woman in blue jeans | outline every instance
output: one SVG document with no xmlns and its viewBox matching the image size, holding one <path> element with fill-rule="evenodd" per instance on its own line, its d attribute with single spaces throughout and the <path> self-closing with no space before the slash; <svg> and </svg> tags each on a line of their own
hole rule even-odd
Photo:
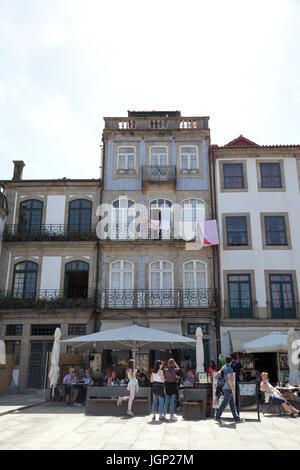
<svg viewBox="0 0 300 470">
<path fill-rule="evenodd" d="M 165 421 L 163 414 L 164 407 L 165 393 L 165 388 L 164 384 L 165 380 L 164 374 L 162 369 L 163 367 L 163 361 L 157 360 L 155 364 L 150 378 L 150 382 L 152 383 L 152 393 L 153 397 L 152 410 L 153 416 L 152 421 L 155 421 L 156 419 L 157 402 L 158 402 L 159 414 L 159 421 Z"/>
<path fill-rule="evenodd" d="M 180 371 L 179 367 L 173 358 L 168 360 L 167 366 L 164 370 L 166 390 L 166 395 L 164 407 L 164 415 L 165 419 L 167 412 L 170 405 L 170 421 L 178 421 L 174 414 L 175 406 L 175 401 L 178 389 L 177 385 L 178 375 Z"/>
</svg>

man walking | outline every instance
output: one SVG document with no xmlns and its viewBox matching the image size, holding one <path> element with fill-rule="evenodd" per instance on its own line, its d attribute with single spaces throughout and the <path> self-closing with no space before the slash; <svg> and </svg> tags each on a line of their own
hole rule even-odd
<svg viewBox="0 0 300 470">
<path fill-rule="evenodd" d="M 225 383 L 223 387 L 224 397 L 222 402 L 216 413 L 216 421 L 220 424 L 224 424 L 221 420 L 221 416 L 224 410 L 229 403 L 232 414 L 234 419 L 236 423 L 241 421 L 240 417 L 237 414 L 235 409 L 234 400 L 233 374 L 233 370 L 231 366 L 232 364 L 232 360 L 231 356 L 226 356 L 226 363 L 223 368 Z"/>
</svg>

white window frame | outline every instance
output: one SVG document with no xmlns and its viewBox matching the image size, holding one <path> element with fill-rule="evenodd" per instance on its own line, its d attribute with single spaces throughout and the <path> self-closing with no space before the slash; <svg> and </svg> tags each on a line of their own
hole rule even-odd
<svg viewBox="0 0 300 470">
<path fill-rule="evenodd" d="M 203 206 L 204 217 L 203 221 L 205 222 L 206 214 L 206 210 L 205 201 L 199 198 L 193 197 L 191 197 L 186 199 L 181 202 L 181 209 L 182 213 L 181 218 L 181 236 L 185 238 L 186 235 L 188 235 L 189 231 L 193 232 L 196 237 L 196 239 L 200 239 L 200 233 L 199 235 L 197 224 L 202 221 L 200 220 L 196 220 L 194 216 L 192 218 L 194 219 L 191 221 L 186 221 L 184 216 L 186 203 L 191 203 L 189 202 L 193 200 L 200 203 L 200 206 Z M 197 205 L 196 208 L 193 210 L 193 214 L 195 213 L 196 216 L 197 214 Z M 192 224 L 189 226 L 190 225 L 185 226 L 185 222 L 187 224 Z"/>
<path fill-rule="evenodd" d="M 112 291 L 120 292 L 120 303 L 116 297 L 116 301 L 112 302 L 109 296 L 109 306 L 112 308 L 130 308 L 133 306 L 134 296 L 134 265 L 131 261 L 120 259 L 111 262 L 109 266 L 109 290 Z M 112 275 L 114 271 L 120 273 L 120 286 L 117 290 L 112 287 Z M 124 275 L 125 271 L 127 273 L 131 273 L 131 289 L 123 288 L 124 282 Z M 122 292 L 128 290 L 133 292 L 130 298 L 128 302 L 127 300 L 125 306 L 122 300 Z M 124 269 L 124 262 L 129 263 L 133 269 Z M 113 265 L 119 262 L 122 266 L 118 269 L 113 269 Z"/>
<path fill-rule="evenodd" d="M 162 239 L 171 239 L 171 234 L 173 233 L 174 221 L 173 201 L 172 200 L 162 197 L 154 199 L 149 202 L 149 215 L 150 227 L 149 225 L 150 238 L 157 239 L 161 238 Z M 164 227 L 160 225 L 156 228 L 154 219 L 151 218 L 152 214 L 152 209 L 158 209 L 162 213 L 161 209 L 170 211 L 169 227 Z M 161 198 L 164 202 L 163 207 L 157 205 L 157 201 Z M 171 203 L 171 206 L 166 205 L 166 201 L 167 202 Z M 156 207 L 152 206 L 153 203 L 156 203 Z M 153 219 L 153 224 L 152 222 Z"/>
<path fill-rule="evenodd" d="M 197 273 L 200 272 L 204 272 L 205 274 L 205 287 L 203 288 L 207 289 L 207 264 L 201 260 L 190 260 L 183 263 L 183 287 L 184 291 L 197 291 L 198 289 L 197 287 L 192 289 L 186 286 L 186 279 L 185 275 L 187 271 L 193 273 L 193 282 L 194 286 L 197 285 Z M 208 307 L 208 299 L 204 298 L 204 300 L 200 299 L 200 303 L 198 300 L 196 295 L 194 299 L 193 298 L 189 299 L 185 299 L 185 295 L 184 298 L 184 304 L 185 306 L 189 306 L 189 305 L 193 307 L 195 306 Z M 196 267 L 196 263 L 200 263 L 203 265 L 204 269 L 197 269 Z M 186 265 L 187 265 L 192 262 L 193 264 L 193 269 L 186 269 Z"/>
<path fill-rule="evenodd" d="M 170 307 L 174 305 L 174 264 L 167 260 L 162 259 L 162 260 L 159 259 L 154 261 L 149 264 L 149 306 L 153 308 L 157 306 L 161 307 L 165 306 L 166 307 Z M 158 272 L 160 273 L 160 279 L 159 283 L 160 285 L 159 289 L 152 288 L 151 277 L 151 273 Z M 163 283 L 163 272 L 171 272 L 171 288 L 164 288 L 160 286 L 164 284 Z M 166 291 L 165 295 L 166 297 L 164 298 L 162 293 L 158 292 L 158 306 L 157 303 L 157 299 L 155 293 L 157 291 L 165 291 Z M 163 269 L 163 265 L 164 261 L 170 265 L 170 269 Z M 159 268 L 156 269 L 152 269 L 151 266 L 159 261 Z M 171 296 L 172 297 L 168 296 L 168 291 L 171 291 Z"/>
<path fill-rule="evenodd" d="M 198 173 L 199 171 L 199 163 L 198 146 L 194 145 L 184 145 L 180 146 L 180 172 L 185 174 L 189 174 Z M 186 153 L 188 154 L 186 154 L 182 152 L 182 149 L 186 147 L 194 148 L 196 150 L 195 154 Z M 197 159 L 197 168 L 191 168 L 191 155 L 196 155 Z M 182 168 L 182 157 L 185 156 L 186 156 L 188 160 L 188 168 L 186 169 Z"/>
<path fill-rule="evenodd" d="M 110 229 L 110 235 L 111 239 L 116 240 L 122 240 L 135 239 L 135 200 L 129 199 L 125 196 L 125 197 L 120 196 L 118 199 L 113 200 L 111 206 Z M 118 209 L 120 211 L 119 214 L 121 214 L 120 209 L 124 209 L 123 216 L 126 209 L 126 221 L 118 221 L 119 224 L 124 224 L 124 236 L 118 236 L 115 229 L 115 225 L 117 224 L 116 214 Z M 128 224 L 128 211 L 131 210 L 134 212 L 133 220 Z M 121 207 L 121 201 L 127 201 L 127 207 Z M 114 203 L 119 202 L 119 208 L 114 207 Z M 128 202 L 134 203 L 128 208 Z"/>
<path fill-rule="evenodd" d="M 124 173 L 126 174 L 131 173 L 135 173 L 136 169 L 136 148 L 135 146 L 127 145 L 121 145 L 123 146 L 118 146 L 117 159 L 117 172 L 120 173 Z M 133 169 L 129 169 L 128 164 L 128 157 L 133 155 L 134 157 L 134 167 Z M 125 168 L 120 168 L 119 160 L 120 156 L 125 157 Z M 126 147 L 134 150 L 133 153 L 120 153 L 120 149 L 125 148 L 127 148 Z"/>
<path fill-rule="evenodd" d="M 169 157 L 168 156 L 168 146 L 160 145 L 156 145 L 154 146 L 150 146 L 149 159 L 149 163 L 151 167 L 168 166 Z M 153 165 L 152 162 L 152 149 L 157 148 L 159 148 L 158 147 L 167 149 L 165 154 L 157 154 L 155 155 L 159 155 L 159 161 L 161 157 L 161 156 L 166 155 L 167 159 L 166 158 L 167 162 L 166 165 L 161 165 L 160 163 L 157 165 Z"/>
</svg>

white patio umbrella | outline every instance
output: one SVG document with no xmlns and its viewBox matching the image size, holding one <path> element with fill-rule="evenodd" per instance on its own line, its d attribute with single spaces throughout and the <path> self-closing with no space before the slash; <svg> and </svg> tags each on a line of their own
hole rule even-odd
<svg viewBox="0 0 300 470">
<path fill-rule="evenodd" d="M 50 381 L 50 387 L 52 387 L 52 397 L 54 394 L 54 390 L 57 385 L 60 371 L 59 366 L 60 344 L 61 332 L 60 328 L 56 328 L 54 335 L 54 341 L 51 356 L 51 365 L 48 377 Z"/>
<path fill-rule="evenodd" d="M 196 331 L 196 373 L 200 372 L 204 372 L 204 357 L 203 338 L 203 333 L 201 327 L 198 327 Z"/>
<path fill-rule="evenodd" d="M 300 384 L 299 358 L 300 348 L 300 340 L 296 336 L 295 330 L 291 326 L 287 333 L 288 354 L 289 374 L 289 383 L 294 386 Z"/>
<path fill-rule="evenodd" d="M 196 341 L 191 338 L 163 331 L 139 326 L 135 324 L 127 327 L 106 330 L 87 335 L 60 341 L 63 343 L 72 343 L 77 349 L 86 349 L 99 347 L 100 349 L 113 350 L 131 350 L 135 358 L 135 352 L 140 349 L 148 350 L 155 349 L 177 349 L 195 346 Z"/>
<path fill-rule="evenodd" d="M 247 353 L 270 352 L 283 352 L 287 351 L 287 335 L 283 333 L 274 331 L 267 335 L 245 343 L 243 345 L 243 351 Z"/>
</svg>

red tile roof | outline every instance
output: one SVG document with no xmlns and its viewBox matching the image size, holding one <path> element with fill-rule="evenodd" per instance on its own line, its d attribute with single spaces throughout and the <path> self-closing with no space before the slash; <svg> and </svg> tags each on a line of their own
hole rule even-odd
<svg viewBox="0 0 300 470">
<path fill-rule="evenodd" d="M 242 135 L 239 136 L 239 137 L 231 141 L 225 145 L 224 146 L 212 145 L 211 147 L 215 149 L 219 148 L 222 149 L 233 148 L 237 149 L 250 148 L 248 149 L 255 148 L 269 149 L 276 148 L 287 148 L 300 147 L 300 144 L 284 145 L 259 145 L 252 141 L 246 138 Z"/>
</svg>

